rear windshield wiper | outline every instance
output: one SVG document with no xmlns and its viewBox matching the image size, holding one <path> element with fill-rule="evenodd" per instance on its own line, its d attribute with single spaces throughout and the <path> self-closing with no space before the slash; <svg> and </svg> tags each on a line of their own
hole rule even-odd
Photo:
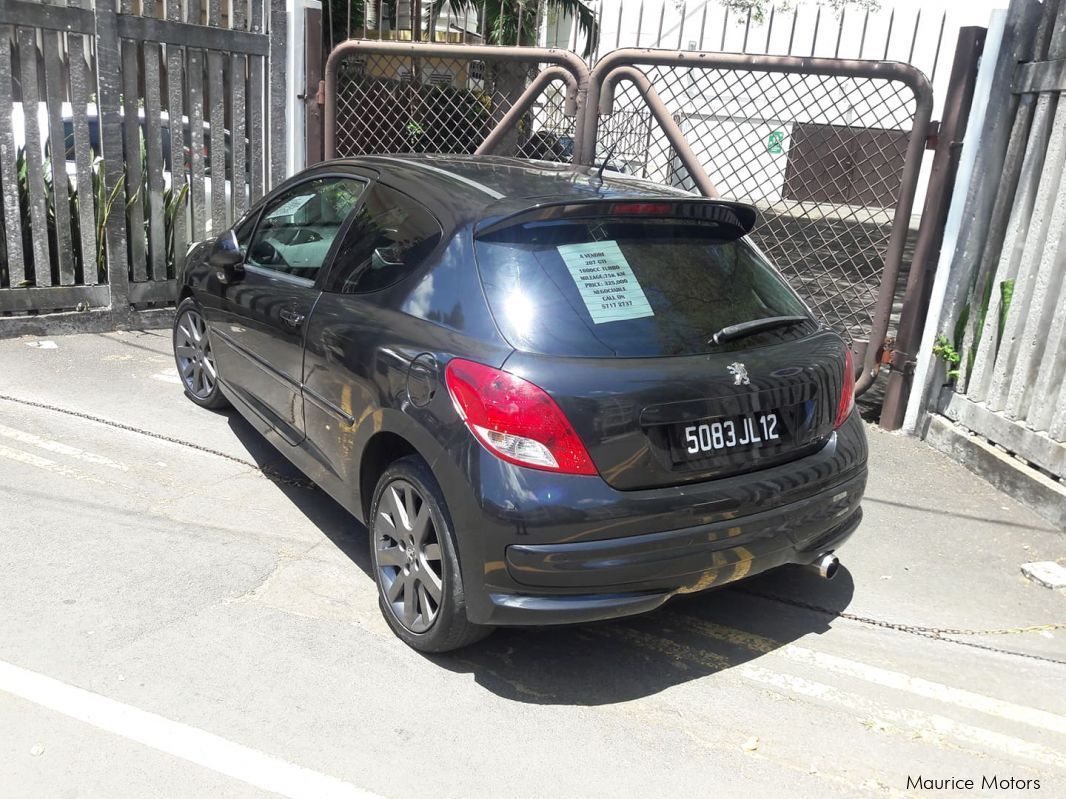
<svg viewBox="0 0 1066 799">
<path fill-rule="evenodd" d="M 771 317 L 743 322 L 724 327 L 713 335 L 707 343 L 720 344 L 760 332 L 810 321 L 810 317 L 797 315 Z"/>
</svg>

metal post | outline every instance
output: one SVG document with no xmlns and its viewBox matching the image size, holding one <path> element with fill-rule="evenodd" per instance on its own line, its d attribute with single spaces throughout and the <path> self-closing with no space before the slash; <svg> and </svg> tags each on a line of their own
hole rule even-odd
<svg viewBox="0 0 1066 799">
<path fill-rule="evenodd" d="M 550 83 L 561 80 L 566 83 L 568 99 L 577 93 L 577 80 L 569 70 L 559 66 L 548 66 L 540 72 L 480 145 L 475 152 L 476 155 L 492 154 L 497 147 L 529 110 L 536 99 Z"/>
<path fill-rule="evenodd" d="M 302 97 L 305 108 L 305 163 L 311 165 L 319 162 L 323 159 L 322 116 L 322 108 L 319 95 L 319 88 L 322 77 L 322 9 L 306 7 L 303 8 L 304 18 L 304 37 L 305 47 L 304 69 L 306 82 Z"/>
<path fill-rule="evenodd" d="M 286 59 L 287 13 L 285 0 L 270 0 L 269 21 L 270 50 L 269 61 L 269 78 L 268 129 L 270 133 L 268 138 L 269 154 L 268 185 L 272 188 L 277 186 L 285 179 L 288 148 L 288 138 L 290 134 L 286 121 Z"/>
<path fill-rule="evenodd" d="M 946 97 L 944 117 L 941 124 L 928 188 L 912 264 L 905 291 L 902 311 L 894 349 L 891 354 L 891 365 L 880 422 L 882 427 L 889 430 L 897 430 L 902 424 L 913 374 L 915 351 L 919 343 L 927 312 L 932 284 L 942 240 L 976 81 L 979 61 L 987 29 L 978 27 L 967 27 L 960 30 Z"/>
<path fill-rule="evenodd" d="M 619 80 L 627 80 L 633 83 L 641 94 L 650 112 L 657 122 L 682 164 L 688 172 L 700 193 L 707 197 L 720 197 L 719 192 L 688 143 L 672 116 L 668 108 L 643 72 L 636 67 L 615 67 L 604 79 L 605 84 L 601 97 L 599 111 L 601 115 L 609 116 L 613 110 L 614 87 Z"/>
</svg>

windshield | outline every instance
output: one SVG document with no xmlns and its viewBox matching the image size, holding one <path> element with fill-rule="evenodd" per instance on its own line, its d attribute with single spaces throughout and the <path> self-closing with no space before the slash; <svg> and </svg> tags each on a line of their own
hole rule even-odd
<svg viewBox="0 0 1066 799">
<path fill-rule="evenodd" d="M 745 240 L 729 237 L 713 222 L 667 219 L 597 219 L 523 223 L 478 239 L 476 251 L 480 274 L 493 313 L 501 332 L 516 349 L 557 356 L 624 357 L 681 355 L 746 348 L 797 338 L 813 331 L 816 325 L 805 305 L 754 247 Z M 758 332 L 720 345 L 708 344 L 714 333 L 727 326 L 764 318 L 799 315 L 811 321 Z"/>
</svg>

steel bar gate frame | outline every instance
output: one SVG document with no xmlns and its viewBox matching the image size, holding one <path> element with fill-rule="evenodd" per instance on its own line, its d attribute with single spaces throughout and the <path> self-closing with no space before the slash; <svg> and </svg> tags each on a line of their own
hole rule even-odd
<svg viewBox="0 0 1066 799">
<path fill-rule="evenodd" d="M 587 165 L 596 162 L 601 118 L 612 115 L 617 85 L 623 81 L 633 84 L 700 194 L 711 197 L 720 196 L 718 190 L 644 70 L 655 65 L 700 70 L 745 70 L 751 72 L 870 79 L 901 84 L 912 93 L 914 101 L 899 192 L 896 199 L 891 232 L 880 273 L 880 284 L 871 320 L 870 342 L 864 351 L 855 389 L 860 393 L 871 387 L 892 344 L 887 339 L 899 275 L 932 112 L 932 88 L 921 71 L 907 64 L 892 62 L 624 48 L 605 55 L 591 71 L 574 54 L 564 50 L 411 42 L 384 42 L 377 40 L 350 40 L 337 46 L 327 60 L 325 87 L 325 148 L 327 158 L 336 155 L 338 66 L 344 57 L 356 53 L 428 58 L 439 57 L 549 64 L 529 85 L 477 150 L 478 154 L 494 152 L 507 133 L 515 128 L 548 84 L 560 79 L 567 83 L 569 104 L 576 115 L 573 163 Z"/>
<path fill-rule="evenodd" d="M 597 63 L 590 75 L 587 117 L 596 109 L 597 120 L 586 120 L 581 151 L 586 153 L 595 151 L 599 115 L 609 115 L 612 109 L 616 84 L 624 79 L 634 82 L 644 97 L 650 111 L 668 139 L 685 145 L 674 145 L 676 155 L 703 195 L 718 196 L 713 181 L 686 142 L 684 134 L 666 106 L 654 91 L 648 91 L 651 85 L 641 68 L 655 65 L 710 70 L 742 70 L 771 73 L 836 76 L 875 79 L 902 83 L 912 91 L 917 103 L 910 130 L 900 190 L 893 218 L 892 231 L 884 261 L 880 286 L 871 322 L 870 343 L 866 348 L 856 386 L 856 393 L 863 393 L 872 385 L 878 374 L 891 318 L 894 293 L 902 262 L 906 238 L 933 106 L 932 88 L 925 75 L 912 66 L 902 63 L 818 58 L 625 48 L 608 54 Z"/>
<path fill-rule="evenodd" d="M 583 127 L 587 122 L 583 114 L 589 83 L 589 70 L 584 61 L 571 51 L 553 48 L 509 47 L 419 42 L 403 42 L 353 39 L 342 43 L 333 49 L 326 62 L 324 85 L 324 114 L 325 158 L 335 158 L 337 153 L 338 71 L 340 63 L 346 56 L 358 54 L 416 58 L 452 58 L 468 62 L 480 60 L 507 61 L 532 65 L 549 64 L 557 68 L 550 71 L 546 79 L 542 72 L 513 104 L 498 126 L 482 144 L 478 153 L 492 151 L 504 133 L 514 129 L 537 96 L 553 81 L 563 80 L 568 88 L 567 106 L 576 116 L 574 163 L 589 163 L 588 155 L 579 148 L 584 135 Z"/>
</svg>

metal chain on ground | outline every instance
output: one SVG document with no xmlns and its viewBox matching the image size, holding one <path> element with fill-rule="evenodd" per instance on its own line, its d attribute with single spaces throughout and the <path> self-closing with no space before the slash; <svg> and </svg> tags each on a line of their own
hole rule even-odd
<svg viewBox="0 0 1066 799">
<path fill-rule="evenodd" d="M 805 601 L 768 592 L 753 590 L 739 586 L 734 589 L 738 592 L 819 613 L 836 618 L 841 618 L 863 624 L 970 647 L 994 652 L 1053 663 L 1059 665 L 1066 665 L 1066 661 L 1045 656 L 1008 650 L 969 641 L 958 640 L 949 636 L 978 636 L 1005 635 L 1066 629 L 1066 622 L 1061 622 L 1010 628 L 980 629 L 942 628 L 903 623 L 893 622 L 836 610 Z"/>
<path fill-rule="evenodd" d="M 317 491 L 317 486 L 308 479 L 290 477 L 267 467 L 262 467 L 255 463 L 203 445 L 85 413 L 41 402 L 0 394 L 0 400 L 26 406 L 63 414 L 174 444 L 222 458 L 257 471 L 275 483 Z"/>
</svg>

